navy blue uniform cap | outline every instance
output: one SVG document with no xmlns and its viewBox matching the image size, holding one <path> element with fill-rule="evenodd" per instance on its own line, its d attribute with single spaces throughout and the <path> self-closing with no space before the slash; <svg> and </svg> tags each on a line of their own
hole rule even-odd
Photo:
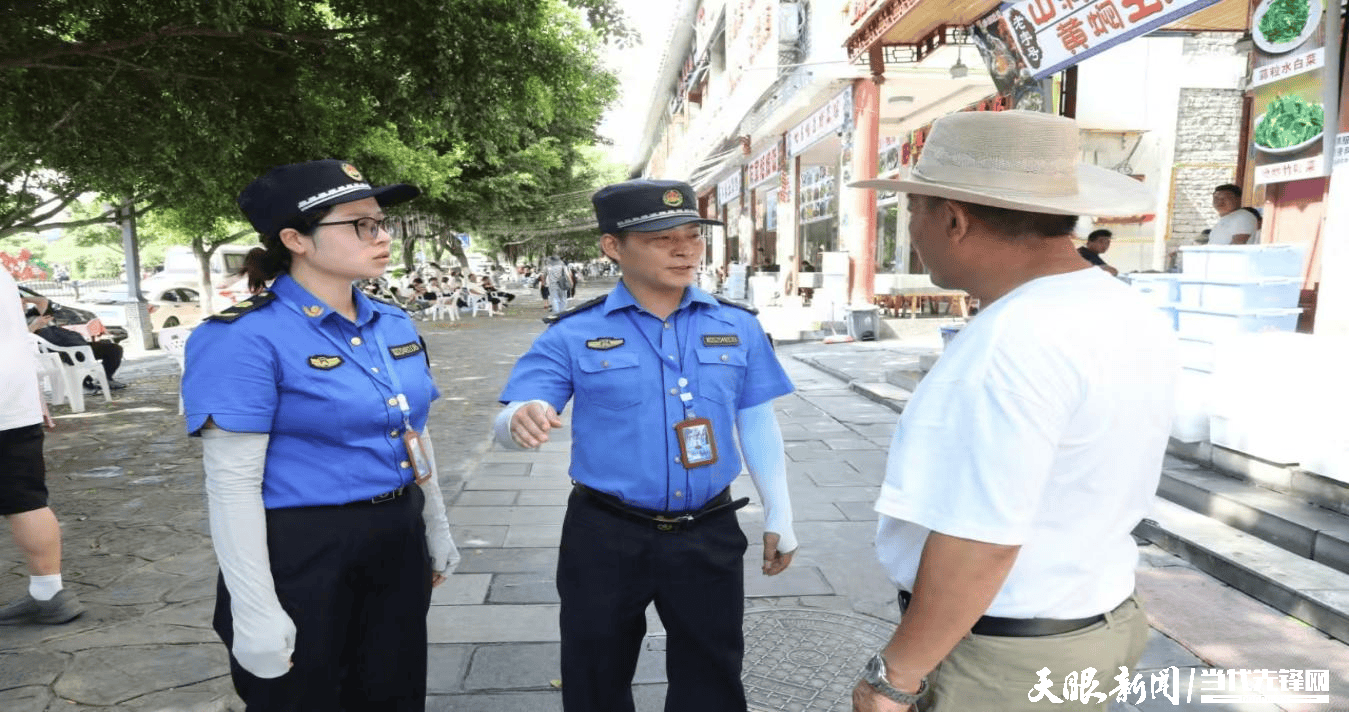
<svg viewBox="0 0 1349 712">
<path fill-rule="evenodd" d="M 616 235 L 624 231 L 655 232 L 690 223 L 722 225 L 721 221 L 704 218 L 698 212 L 696 195 L 690 185 L 681 181 L 644 179 L 628 181 L 604 187 L 591 196 L 601 233 Z"/>
<path fill-rule="evenodd" d="M 256 230 L 264 236 L 278 234 L 281 229 L 293 226 L 304 212 L 372 197 L 382 206 L 387 207 L 403 203 L 420 195 L 420 189 L 408 184 L 395 184 L 373 188 L 352 164 L 340 160 L 326 159 L 274 167 L 264 175 L 254 180 L 238 195 L 237 202 L 244 214 Z"/>
</svg>

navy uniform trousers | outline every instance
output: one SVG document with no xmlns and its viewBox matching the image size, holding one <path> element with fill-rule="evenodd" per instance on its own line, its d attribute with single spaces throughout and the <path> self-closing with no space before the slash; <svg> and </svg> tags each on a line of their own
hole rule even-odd
<svg viewBox="0 0 1349 712">
<path fill-rule="evenodd" d="M 430 603 L 430 562 L 422 517 L 424 494 L 415 483 L 401 496 L 387 502 L 275 509 L 266 511 L 268 545 L 277 596 L 297 628 L 292 670 L 279 678 L 261 679 L 244 670 L 230 655 L 232 681 L 249 712 L 421 712 L 425 707 L 427 668 L 427 615 Z M 232 647 L 233 633 L 229 594 L 222 578 L 218 581 L 214 628 L 227 647 Z"/>
<path fill-rule="evenodd" d="M 666 655 L 668 686 L 665 708 L 667 712 L 745 712 L 747 705 L 741 678 L 743 655 L 744 556 L 748 542 L 732 509 L 714 513 L 681 531 L 661 532 L 651 523 L 638 522 L 613 512 L 577 489 L 571 494 L 562 530 L 556 584 L 561 601 L 560 625 L 563 704 L 567 712 L 634 712 L 632 682 L 646 628 L 645 610 L 653 600 L 668 635 Z"/>
</svg>

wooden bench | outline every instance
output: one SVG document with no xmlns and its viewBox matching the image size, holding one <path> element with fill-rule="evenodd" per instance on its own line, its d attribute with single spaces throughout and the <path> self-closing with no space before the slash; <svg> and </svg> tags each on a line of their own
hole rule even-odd
<svg viewBox="0 0 1349 712">
<path fill-rule="evenodd" d="M 908 318 L 915 318 L 920 310 L 926 307 L 930 313 L 938 313 L 939 306 L 944 303 L 948 314 L 956 313 L 963 318 L 968 318 L 968 293 L 958 290 L 949 290 L 938 287 L 897 288 L 886 294 L 876 294 L 872 302 L 884 312 L 888 311 L 893 316 L 904 316 L 907 311 Z"/>
</svg>

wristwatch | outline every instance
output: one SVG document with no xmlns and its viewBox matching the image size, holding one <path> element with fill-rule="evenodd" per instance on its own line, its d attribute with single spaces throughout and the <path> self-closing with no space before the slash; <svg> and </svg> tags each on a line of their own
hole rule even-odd
<svg viewBox="0 0 1349 712">
<path fill-rule="evenodd" d="M 869 659 L 863 671 L 863 680 L 880 694 L 897 703 L 908 705 L 914 705 L 927 690 L 928 686 L 926 676 L 921 681 L 918 689 L 912 693 L 905 692 L 895 687 L 888 682 L 885 663 L 882 654 L 878 652 Z"/>
</svg>

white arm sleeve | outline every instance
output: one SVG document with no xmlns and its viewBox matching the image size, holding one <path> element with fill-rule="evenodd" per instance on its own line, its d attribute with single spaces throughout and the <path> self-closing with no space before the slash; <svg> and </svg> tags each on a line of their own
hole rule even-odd
<svg viewBox="0 0 1349 712">
<path fill-rule="evenodd" d="M 428 547 L 432 560 L 431 566 L 434 571 L 446 576 L 451 575 L 460 563 L 460 555 L 451 535 L 443 495 L 438 482 L 439 476 L 434 449 L 429 433 L 428 427 L 419 435 L 432 465 L 432 477 L 421 486 L 426 497 L 422 514 Z"/>
<path fill-rule="evenodd" d="M 514 401 L 507 404 L 494 421 L 493 434 L 495 442 L 503 448 L 514 450 L 523 450 L 527 449 L 515 440 L 510 430 L 512 418 L 519 409 L 531 403 L 538 403 L 546 407 L 550 406 L 547 401 L 536 399 L 528 401 Z"/>
<path fill-rule="evenodd" d="M 294 623 L 282 608 L 276 594 L 270 564 L 265 513 L 262 496 L 262 481 L 269 438 L 268 434 L 228 432 L 214 427 L 202 430 L 204 464 L 210 528 L 215 553 L 230 595 L 234 637 L 232 652 L 242 667 L 259 678 L 276 678 L 288 673 L 296 635 Z"/>
<path fill-rule="evenodd" d="M 794 532 L 790 496 L 787 486 L 784 443 L 771 401 L 738 411 L 736 418 L 736 424 L 742 455 L 765 508 L 765 531 L 780 534 L 778 550 L 783 553 L 790 553 L 796 550 L 798 543 Z"/>
</svg>

